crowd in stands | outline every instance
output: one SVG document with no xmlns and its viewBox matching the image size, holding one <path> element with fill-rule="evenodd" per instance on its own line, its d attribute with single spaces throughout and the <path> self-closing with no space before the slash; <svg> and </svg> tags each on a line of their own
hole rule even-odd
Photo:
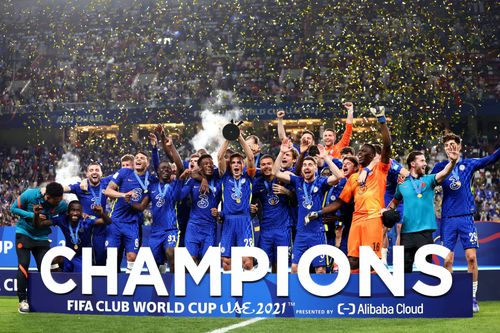
<svg viewBox="0 0 500 333">
<path fill-rule="evenodd" d="M 69 151 L 80 158 L 80 177 L 85 178 L 85 166 L 92 161 L 99 162 L 105 175 L 111 174 L 120 168 L 119 159 L 123 154 L 132 152 L 142 149 L 146 151 L 150 149 L 148 142 L 140 141 L 136 143 L 123 143 L 118 146 L 111 140 L 102 140 L 91 146 L 82 145 L 70 146 L 58 146 L 46 147 L 42 146 L 20 149 L 12 147 L 8 148 L 0 148 L 0 225 L 15 225 L 16 219 L 10 212 L 9 206 L 26 188 L 39 186 L 44 183 L 56 179 L 56 171 L 58 167 L 58 163 L 63 157 L 65 151 Z M 476 172 L 472 188 L 475 194 L 477 212 L 475 217 L 476 221 L 500 221 L 500 169 L 496 164 Z M 447 159 L 442 146 L 434 146 L 426 150 L 428 161 L 429 170 L 438 162 Z M 463 151 L 465 157 L 482 157 L 492 153 L 490 147 L 475 145 L 465 145 Z M 192 147 L 181 142 L 187 142 L 186 138 L 181 138 L 179 148 L 182 157 L 189 158 Z M 436 198 L 436 215 L 440 218 L 440 192 L 438 188 Z M 404 161 L 404 157 L 400 156 L 399 160 Z"/>
<path fill-rule="evenodd" d="M 441 103 L 452 100 L 458 104 L 500 96 L 497 55 L 498 41 L 496 37 L 498 4 L 490 0 L 444 3 L 432 0 L 413 2 L 376 2 L 357 0 L 345 2 L 323 0 L 290 2 L 266 1 L 257 4 L 252 1 L 108 1 L 42 1 L 35 2 L 27 1 L 2 1 L 0 27 L 3 32 L 0 38 L 0 101 L 4 112 L 15 110 L 14 106 L 30 106 L 52 110 L 71 103 L 95 103 L 97 107 L 110 105 L 137 104 L 155 105 L 164 102 L 206 99 L 216 89 L 233 91 L 238 102 L 282 101 L 327 101 L 344 97 L 359 101 L 379 99 L 398 105 Z"/>
</svg>

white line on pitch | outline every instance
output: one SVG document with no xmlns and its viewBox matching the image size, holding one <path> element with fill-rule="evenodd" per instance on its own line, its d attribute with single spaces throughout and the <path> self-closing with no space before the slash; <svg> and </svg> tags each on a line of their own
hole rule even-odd
<svg viewBox="0 0 500 333">
<path fill-rule="evenodd" d="M 214 330 L 209 332 L 210 333 L 224 333 L 234 329 L 239 328 L 250 325 L 256 322 L 267 318 L 262 317 L 258 317 L 243 322 L 225 327 Z"/>
</svg>

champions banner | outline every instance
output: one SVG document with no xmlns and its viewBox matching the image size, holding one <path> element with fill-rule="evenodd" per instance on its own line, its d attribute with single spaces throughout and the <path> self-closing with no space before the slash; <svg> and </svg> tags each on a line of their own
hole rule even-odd
<svg viewBox="0 0 500 333">
<path fill-rule="evenodd" d="M 118 295 L 108 295 L 106 277 L 93 277 L 93 291 L 91 295 L 82 295 L 81 275 L 74 273 L 56 273 L 52 275 L 56 282 L 63 283 L 71 279 L 78 285 L 71 292 L 57 295 L 46 288 L 39 273 L 30 273 L 29 288 L 30 309 L 34 312 L 44 312 L 74 314 L 93 314 L 143 316 L 235 317 L 288 317 L 313 318 L 352 317 L 358 318 L 371 317 L 411 318 L 422 317 L 472 317 L 472 282 L 471 274 L 463 273 L 454 273 L 452 286 L 446 294 L 438 297 L 423 296 L 412 289 L 418 281 L 435 286 L 440 280 L 420 273 L 405 274 L 405 297 L 394 297 L 376 273 L 371 275 L 372 297 L 359 297 L 359 275 L 351 275 L 349 281 L 340 293 L 330 297 L 321 297 L 313 295 L 303 288 L 297 275 L 289 274 L 289 297 L 277 297 L 276 274 L 268 274 L 260 281 L 244 283 L 242 297 L 231 297 L 231 274 L 222 274 L 222 295 L 217 297 L 210 296 L 210 275 L 206 274 L 197 286 L 190 276 L 186 275 L 186 296 L 180 297 L 174 296 L 175 277 L 171 274 L 164 274 L 162 278 L 170 296 L 158 296 L 153 286 L 138 286 L 133 295 L 124 297 L 123 293 L 129 274 L 118 274 Z M 336 279 L 336 274 L 317 275 L 312 273 L 311 278 L 319 285 L 328 285 Z"/>
<path fill-rule="evenodd" d="M 500 267 L 500 256 L 497 255 L 500 251 L 500 223 L 496 222 L 479 222 L 475 224 L 478 231 L 480 248 L 477 251 L 477 256 L 479 260 L 480 269 L 491 268 L 496 268 Z M 0 227 L 0 268 L 17 268 L 17 258 L 15 248 L 15 227 L 8 226 Z M 51 242 L 51 246 L 65 245 L 64 236 L 58 227 L 52 227 L 52 232 L 49 236 Z M 456 242 L 454 266 L 467 266 L 467 262 L 464 255 L 464 251 L 462 251 L 460 242 Z M 149 244 L 150 226 L 143 226 L 143 245 L 147 246 Z M 30 268 L 36 268 L 33 256 L 30 262 Z"/>
</svg>

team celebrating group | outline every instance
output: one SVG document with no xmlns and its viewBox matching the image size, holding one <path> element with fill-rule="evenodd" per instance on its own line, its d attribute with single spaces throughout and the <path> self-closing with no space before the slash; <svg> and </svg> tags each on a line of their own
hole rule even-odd
<svg viewBox="0 0 500 333">
<path fill-rule="evenodd" d="M 167 266 L 174 272 L 174 247 L 185 246 L 194 260 L 199 262 L 209 247 L 220 246 L 223 270 L 230 271 L 233 264 L 249 271 L 255 265 L 253 257 L 244 257 L 243 262 L 231 263 L 231 247 L 236 246 L 258 246 L 268 254 L 274 272 L 277 246 L 288 246 L 291 250 L 291 272 L 296 274 L 299 260 L 304 252 L 315 245 L 328 244 L 338 247 L 348 256 L 353 273 L 359 268 L 359 246 L 370 246 L 379 257 L 386 261 L 388 242 L 388 233 L 391 228 L 397 236 L 396 244 L 405 246 L 405 272 L 412 272 L 415 252 L 423 245 L 435 243 L 432 234 L 438 227 L 434 211 L 434 188 L 439 185 L 444 189 L 440 230 L 442 244 L 451 251 L 444 264 L 451 272 L 456 241 L 460 238 L 468 263 L 468 269 L 473 275 L 473 311 L 479 311 L 476 299 L 478 272 L 476 253 L 478 239 L 473 217 L 475 206 L 470 186 L 475 171 L 496 162 L 500 156 L 499 148 L 490 156 L 478 159 L 461 158 L 461 139 L 453 133 L 446 133 L 442 140 L 448 159 L 435 165 L 430 174 L 426 174 L 427 163 L 423 153 L 415 150 L 408 155 L 405 167 L 391 158 L 391 138 L 383 107 L 370 108 L 378 121 L 383 144 L 362 144 L 357 153 L 349 145 L 353 127 L 353 103 L 344 103 L 347 112 L 346 127 L 341 139 L 336 143 L 336 131 L 330 128 L 323 131 L 323 144 L 316 144 L 314 133 L 304 130 L 298 144 L 293 144 L 286 134 L 283 123 L 284 111 L 278 112 L 278 133 L 281 146 L 277 158 L 260 152 L 260 139 L 254 135 L 236 138 L 245 155 L 228 148 L 232 141 L 226 140 L 219 150 L 216 163 L 204 148 L 198 151 L 186 162 L 181 159 L 171 138 L 160 125 L 156 129 L 157 134 L 151 133 L 152 153 L 139 152 L 121 157 L 121 170 L 105 178 L 99 164 L 91 163 L 87 166 L 86 179 L 66 187 L 54 181 L 41 188 L 25 190 L 12 205 L 10 210 L 19 216 L 16 231 L 16 249 L 18 257 L 18 284 L 19 312 L 29 312 L 27 284 L 30 253 L 34 256 L 39 269 L 44 254 L 50 249 L 48 237 L 51 231 L 50 226 L 59 226 L 68 245 L 77 253 L 72 259 L 53 263 L 53 268 L 69 272 L 81 272 L 82 247 L 93 247 L 95 265 L 106 265 L 106 247 L 119 247 L 120 259 L 125 251 L 127 271 L 131 271 L 142 241 L 143 211 L 149 207 L 152 217 L 149 245 L 159 267 L 164 271 Z M 327 256 L 318 256 L 313 260 L 311 269 L 318 273 L 334 272 L 335 268 Z M 75 194 L 78 199 L 67 204 L 63 199 L 64 192 Z M 158 146 L 160 142 L 168 160 L 161 161 Z M 178 222 L 185 217 L 187 223 L 183 226 Z"/>
</svg>

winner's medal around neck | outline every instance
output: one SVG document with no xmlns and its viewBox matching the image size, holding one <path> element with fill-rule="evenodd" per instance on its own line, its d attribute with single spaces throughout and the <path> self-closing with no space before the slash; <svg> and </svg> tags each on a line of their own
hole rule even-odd
<svg viewBox="0 0 500 333">
<path fill-rule="evenodd" d="M 149 179 L 149 173 L 147 170 L 145 174 L 145 178 L 144 182 L 143 182 L 138 174 L 135 171 L 133 172 L 136 179 L 140 185 L 142 189 L 144 194 L 146 194 L 148 193 Z"/>
<path fill-rule="evenodd" d="M 420 179 L 416 179 L 412 176 L 410 174 L 410 181 L 416 193 L 417 198 L 419 198 L 419 199 L 423 197 L 422 192 L 422 183 Z"/>
<path fill-rule="evenodd" d="M 303 183 L 303 189 L 305 200 L 304 199 L 305 208 L 309 210 L 312 208 L 313 204 L 312 193 L 314 192 L 315 194 L 318 190 L 316 187 L 316 180 L 314 180 L 311 185 L 310 189 L 308 191 L 307 188 L 305 180 Z"/>
</svg>

